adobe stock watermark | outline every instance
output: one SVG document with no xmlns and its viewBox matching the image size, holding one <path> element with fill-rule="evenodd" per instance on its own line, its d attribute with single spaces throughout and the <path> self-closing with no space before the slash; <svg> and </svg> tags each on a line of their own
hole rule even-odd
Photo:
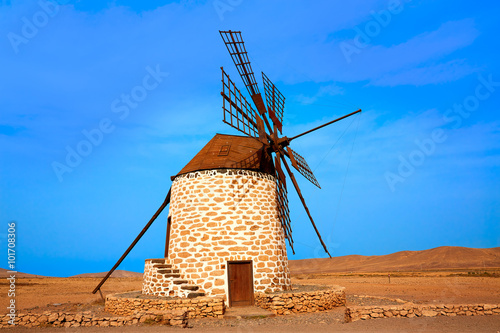
<svg viewBox="0 0 500 333">
<path fill-rule="evenodd" d="M 237 7 L 243 3 L 243 0 L 214 0 L 213 3 L 214 8 L 220 20 L 223 21 L 224 19 L 224 14 L 227 12 L 231 12 Z"/>
<path fill-rule="evenodd" d="M 61 5 L 64 5 L 70 2 L 69 0 L 39 0 L 37 4 L 39 8 L 34 14 L 29 17 L 23 16 L 21 19 L 22 24 L 19 33 L 12 32 L 8 32 L 6 36 L 10 43 L 15 54 L 19 53 L 19 49 L 20 45 L 29 43 L 29 41 L 36 37 L 41 29 L 47 26 L 51 19 L 59 14 Z"/>
<path fill-rule="evenodd" d="M 381 33 L 382 29 L 387 27 L 391 23 L 393 16 L 400 14 L 404 10 L 405 4 L 410 2 L 413 0 L 390 0 L 386 9 L 377 12 L 373 11 L 370 12 L 372 19 L 366 23 L 361 28 L 356 25 L 353 29 L 356 33 L 356 34 L 352 41 L 345 41 L 338 44 L 347 63 L 351 63 L 353 54 L 358 54 L 371 43 L 373 39 Z"/>
<path fill-rule="evenodd" d="M 399 164 L 396 172 L 386 172 L 384 176 L 387 184 L 392 193 L 396 191 L 396 185 L 403 182 L 415 172 L 418 167 L 422 166 L 428 157 L 434 154 L 439 144 L 444 143 L 448 138 L 443 128 L 434 128 L 429 137 L 423 140 L 415 140 L 416 148 L 406 156 L 399 155 Z M 453 129 L 459 128 L 463 123 L 464 119 L 468 119 L 473 112 L 477 111 L 480 106 L 481 102 L 487 100 L 496 90 L 500 86 L 500 82 L 493 81 L 492 73 L 486 78 L 482 75 L 477 76 L 479 82 L 475 88 L 474 93 L 464 98 L 461 103 L 455 103 L 452 108 L 447 109 L 443 115 L 445 126 L 450 124 Z"/>
<path fill-rule="evenodd" d="M 63 181 L 63 177 L 66 173 L 70 173 L 83 162 L 84 158 L 88 157 L 94 150 L 97 147 L 102 144 L 105 135 L 112 133 L 116 128 L 115 123 L 112 119 L 104 116 L 94 128 L 89 129 L 85 129 L 81 131 L 83 138 L 74 147 L 66 146 L 65 149 L 67 154 L 63 162 L 53 161 L 51 166 L 60 183 Z M 158 64 L 154 69 L 148 65 L 145 69 L 147 73 L 143 78 L 141 84 L 134 86 L 128 94 L 122 93 L 119 98 L 114 99 L 111 103 L 111 112 L 120 120 L 124 120 L 129 116 L 132 109 L 135 109 L 148 97 L 149 93 L 157 88 L 169 74 L 168 72 L 162 72 Z"/>
<path fill-rule="evenodd" d="M 336 249 L 340 248 L 341 244 L 337 242 L 333 242 L 331 233 L 329 234 L 326 240 L 325 244 L 331 255 L 334 249 Z M 314 258 L 320 258 L 328 255 L 325 251 L 324 247 L 320 244 L 314 247 Z"/>
<path fill-rule="evenodd" d="M 16 228 L 17 226 L 15 221 L 10 221 L 7 225 L 7 229 L 8 233 L 7 236 L 8 240 L 7 245 L 7 264 L 8 270 L 6 271 L 7 275 L 8 288 L 7 295 L 9 299 L 7 309 L 7 315 L 9 318 L 8 323 L 13 326 L 15 325 L 16 321 L 16 273 L 17 275 L 16 266 Z"/>
</svg>

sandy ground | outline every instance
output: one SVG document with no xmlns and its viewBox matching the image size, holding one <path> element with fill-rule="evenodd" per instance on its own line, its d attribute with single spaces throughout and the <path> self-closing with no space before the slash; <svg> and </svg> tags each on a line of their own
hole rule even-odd
<svg viewBox="0 0 500 333">
<path fill-rule="evenodd" d="M 500 271 L 494 270 L 488 273 L 497 277 L 477 276 L 469 276 L 467 271 L 461 272 L 445 272 L 391 273 L 390 281 L 387 273 L 375 274 L 328 274 L 297 275 L 292 279 L 292 283 L 299 284 L 339 285 L 346 288 L 346 295 L 369 295 L 396 299 L 396 298 L 417 303 L 500 303 Z"/>
<path fill-rule="evenodd" d="M 369 295 L 422 303 L 500 303 L 500 277 L 474 276 L 469 276 L 467 271 L 461 272 L 453 271 L 447 272 L 391 273 L 390 284 L 388 274 L 339 274 L 309 274 L 297 275 L 292 278 L 292 284 L 340 285 L 346 287 L 346 295 Z M 22 278 L 17 281 L 16 288 L 16 295 L 17 309 L 22 310 L 30 309 L 45 310 L 59 309 L 64 306 L 70 305 L 76 310 L 101 301 L 100 294 L 90 294 L 100 280 L 99 278 Z M 111 293 L 141 290 L 142 278 L 111 278 L 104 285 L 102 289 L 104 295 Z M 0 299 L 1 313 L 6 313 L 8 285 L 6 280 L 0 280 Z M 493 276 L 500 276 L 499 270 L 488 273 Z"/>
<path fill-rule="evenodd" d="M 345 287 L 349 305 L 387 304 L 387 300 L 372 298 L 362 298 L 358 296 L 374 296 L 390 299 L 400 299 L 417 303 L 500 303 L 500 271 L 489 271 L 489 276 L 472 276 L 467 271 L 403 273 L 391 273 L 390 283 L 386 273 L 374 274 L 306 274 L 293 276 L 293 284 L 340 285 Z M 299 332 L 343 331 L 348 332 L 476 332 L 500 332 L 500 316 L 434 318 L 390 319 L 363 321 L 347 324 L 343 324 L 343 308 L 334 311 L 312 314 L 304 314 L 262 319 L 220 320 L 207 319 L 189 321 L 194 327 L 188 332 L 288 332 L 292 330 Z M 43 311 L 83 311 L 87 310 L 102 311 L 102 303 L 99 294 L 94 295 L 90 293 L 100 280 L 99 278 L 22 278 L 17 281 L 16 290 L 17 309 L 23 312 L 28 309 L 34 312 Z M 140 290 L 142 278 L 112 278 L 103 287 L 103 294 Z M 142 327 L 107 328 L 106 331 L 127 332 L 140 332 L 181 331 L 177 328 L 140 326 Z M 0 304 L 3 314 L 6 307 L 8 286 L 6 280 L 0 282 Z M 63 330 L 70 332 L 90 331 L 105 331 L 98 328 L 74 329 L 50 329 L 36 329 L 42 332 L 59 332 Z M 23 332 L 27 329 L 15 328 L 13 331 Z"/>
<path fill-rule="evenodd" d="M 90 307 L 103 302 L 99 293 L 92 294 L 93 289 L 97 286 L 101 279 L 99 278 L 54 278 L 46 277 L 44 278 L 21 278 L 16 281 L 16 308 L 21 311 L 28 309 L 35 311 L 46 311 L 44 310 L 57 311 L 68 310 L 75 311 L 86 310 Z M 102 292 L 104 296 L 111 293 L 132 291 L 141 289 L 142 285 L 142 278 L 111 278 L 102 286 Z M 6 308 L 8 300 L 7 293 L 9 287 L 6 280 L 4 279 L 0 281 L 0 313 L 6 313 Z"/>
</svg>

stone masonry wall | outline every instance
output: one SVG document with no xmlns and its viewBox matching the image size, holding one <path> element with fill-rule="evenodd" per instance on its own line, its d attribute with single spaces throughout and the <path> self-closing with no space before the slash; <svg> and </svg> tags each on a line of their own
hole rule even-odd
<svg viewBox="0 0 500 333">
<path fill-rule="evenodd" d="M 361 306 L 347 307 L 345 314 L 345 321 L 348 322 L 377 318 L 404 317 L 408 318 L 417 317 L 455 316 L 466 316 L 489 315 L 500 315 L 500 304 L 418 304 L 409 303 L 399 306 L 369 306 L 365 307 Z"/>
<path fill-rule="evenodd" d="M 151 313 L 151 311 L 179 311 L 186 312 L 187 318 L 200 318 L 209 317 L 222 318 L 225 308 L 223 297 L 199 297 L 191 299 L 147 299 L 126 297 L 118 294 L 115 294 L 106 296 L 105 311 L 118 315 L 125 316 L 129 316 L 140 311 L 140 312 Z"/>
<path fill-rule="evenodd" d="M 168 262 L 178 269 L 183 277 L 201 288 L 200 290 L 210 296 L 227 295 L 228 288 L 227 277 L 227 262 L 249 260 L 253 263 L 254 291 L 269 292 L 289 290 L 291 285 L 284 234 L 278 218 L 277 208 L 276 185 L 274 178 L 268 174 L 246 170 L 228 170 L 222 169 L 194 172 L 179 176 L 173 181 L 169 215 L 171 219 L 171 230 Z"/>
<path fill-rule="evenodd" d="M 120 317 L 101 316 L 93 314 L 89 311 L 80 313 L 50 312 L 38 313 L 17 313 L 14 322 L 9 314 L 0 316 L 0 328 L 14 328 L 18 326 L 25 327 L 63 327 L 67 328 L 72 327 L 111 327 L 158 323 L 164 325 L 183 327 L 187 327 L 187 311 L 178 310 L 170 311 L 151 311 L 145 312 L 135 312 L 125 317 L 119 316 Z"/>
<path fill-rule="evenodd" d="M 276 315 L 285 315 L 293 313 L 312 312 L 324 311 L 338 307 L 345 306 L 346 303 L 345 288 L 341 287 L 339 288 L 321 291 L 300 292 L 292 293 L 283 293 L 270 295 L 262 293 L 255 293 L 255 305 L 259 307 L 273 311 Z"/>
</svg>

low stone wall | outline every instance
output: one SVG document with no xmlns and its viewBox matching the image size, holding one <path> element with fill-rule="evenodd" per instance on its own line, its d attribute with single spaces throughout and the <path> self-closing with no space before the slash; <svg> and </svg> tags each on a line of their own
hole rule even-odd
<svg viewBox="0 0 500 333">
<path fill-rule="evenodd" d="M 110 327 L 133 325 L 141 323 L 146 324 L 160 323 L 164 325 L 169 325 L 183 327 L 187 327 L 187 311 L 176 310 L 174 311 L 160 311 L 138 312 L 129 316 L 123 317 L 109 317 L 93 315 L 91 312 L 75 313 L 65 313 L 59 312 L 55 313 L 47 312 L 37 314 L 33 313 L 17 313 L 14 321 L 14 325 L 8 322 L 12 319 L 8 314 L 0 316 L 0 328 L 6 328 L 19 326 L 26 327 Z"/>
<path fill-rule="evenodd" d="M 255 305 L 272 311 L 278 315 L 285 315 L 293 313 L 314 312 L 332 309 L 336 307 L 345 306 L 346 303 L 345 288 L 341 287 L 338 288 L 325 290 L 304 292 L 297 292 L 273 294 L 255 293 Z"/>
<path fill-rule="evenodd" d="M 499 315 L 500 315 L 500 304 L 444 304 L 436 305 L 407 303 L 399 306 L 369 306 L 365 307 L 361 306 L 347 307 L 345 314 L 345 321 L 348 322 L 377 318 L 404 317 L 408 318 L 417 317 L 455 316 Z"/>
<path fill-rule="evenodd" d="M 185 311 L 188 318 L 198 318 L 209 317 L 222 318 L 225 307 L 223 297 L 200 297 L 189 299 L 163 299 L 141 298 L 133 298 L 118 294 L 111 294 L 106 297 L 105 310 L 116 315 L 128 316 L 138 311 L 144 311 L 148 312 L 153 311 L 180 310 Z"/>
</svg>

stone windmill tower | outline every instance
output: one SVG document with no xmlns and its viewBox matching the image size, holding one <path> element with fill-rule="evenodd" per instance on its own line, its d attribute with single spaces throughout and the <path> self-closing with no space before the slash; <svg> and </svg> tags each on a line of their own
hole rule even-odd
<svg viewBox="0 0 500 333">
<path fill-rule="evenodd" d="M 285 168 L 325 251 L 330 255 L 314 223 L 288 162 L 311 182 L 319 187 L 318 182 L 304 159 L 289 147 L 291 141 L 303 135 L 360 112 L 359 110 L 293 137 L 281 137 L 283 113 L 285 98 L 263 72 L 266 104 L 260 94 L 240 32 L 230 31 L 220 31 L 221 35 L 257 110 L 253 108 L 222 68 L 222 89 L 224 122 L 246 135 L 240 136 L 216 134 L 194 158 L 176 175 L 172 177 L 173 183 L 163 204 L 122 257 L 96 288 L 94 294 L 111 273 L 117 267 L 164 208 L 170 204 L 167 226 L 167 233 L 164 259 L 146 259 L 143 287 L 143 294 L 162 296 L 196 297 L 200 295 L 225 296 L 231 306 L 253 304 L 253 291 L 272 292 L 291 289 L 286 246 L 287 240 L 293 252 L 293 243 L 288 206 L 286 177 L 281 165 Z"/>
</svg>

